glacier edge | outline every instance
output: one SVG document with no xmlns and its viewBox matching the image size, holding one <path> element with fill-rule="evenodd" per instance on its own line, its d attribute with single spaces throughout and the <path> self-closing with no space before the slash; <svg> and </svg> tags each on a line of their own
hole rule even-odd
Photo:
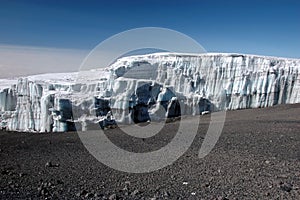
<svg viewBox="0 0 300 200">
<path fill-rule="evenodd" d="M 196 54 L 155 53 L 153 54 L 124 57 L 119 59 L 109 67 L 90 71 L 82 71 L 75 73 L 49 74 L 31 76 L 8 81 L 0 80 L 0 106 L 1 122 L 8 130 L 46 132 L 59 132 L 75 130 L 74 123 L 79 124 L 76 129 L 88 130 L 91 124 L 96 124 L 98 120 L 111 110 L 119 123 L 135 123 L 167 117 L 175 117 L 181 115 L 198 115 L 206 111 L 230 110 L 250 108 L 268 107 L 279 104 L 287 104 L 300 103 L 300 59 L 281 58 L 240 54 L 226 54 L 218 53 Z M 158 112 L 160 105 L 167 112 L 161 116 Z"/>
</svg>

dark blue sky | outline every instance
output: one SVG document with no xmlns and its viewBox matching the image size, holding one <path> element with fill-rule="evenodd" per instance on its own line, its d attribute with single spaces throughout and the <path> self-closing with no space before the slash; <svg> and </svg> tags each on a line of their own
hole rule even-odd
<svg viewBox="0 0 300 200">
<path fill-rule="evenodd" d="M 300 58 L 300 1 L 296 0 L 268 1 L 263 0 L 239 1 L 195 1 L 190 0 L 172 1 L 155 0 L 151 1 L 144 0 L 132 1 L 63 1 L 51 0 L 47 1 L 35 0 L 18 1 L 12 0 L 0 0 L 0 44 L 63 48 L 82 49 L 91 49 L 105 39 L 113 35 L 126 30 L 139 27 L 161 27 L 173 29 L 184 33 L 198 41 L 207 51 L 216 52 L 235 52 Z"/>
</svg>

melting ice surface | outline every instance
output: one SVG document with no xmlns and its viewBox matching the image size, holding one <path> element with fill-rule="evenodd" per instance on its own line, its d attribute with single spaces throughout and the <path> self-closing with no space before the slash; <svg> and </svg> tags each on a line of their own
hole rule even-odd
<svg viewBox="0 0 300 200">
<path fill-rule="evenodd" d="M 300 60 L 250 55 L 214 53 L 198 54 L 154 53 L 146 55 L 123 57 L 107 68 L 73 73 L 47 74 L 30 76 L 18 79 L 0 80 L 0 119 L 5 125 L 8 130 L 46 132 L 56 132 L 74 130 L 74 123 L 78 129 L 87 130 L 111 110 L 118 123 L 124 123 L 128 124 L 177 117 L 181 115 L 197 115 L 211 111 L 266 107 L 278 104 L 285 104 L 300 103 Z"/>
</svg>

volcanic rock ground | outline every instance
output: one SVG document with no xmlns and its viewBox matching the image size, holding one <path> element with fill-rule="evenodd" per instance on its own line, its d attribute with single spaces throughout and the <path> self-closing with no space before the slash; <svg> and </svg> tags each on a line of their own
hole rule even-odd
<svg viewBox="0 0 300 200">
<path fill-rule="evenodd" d="M 202 159 L 197 158 L 198 152 L 204 137 L 210 121 L 210 115 L 201 116 L 198 133 L 192 145 L 187 152 L 174 163 L 160 170 L 143 174 L 131 174 L 114 170 L 97 161 L 84 147 L 76 132 L 62 133 L 46 133 L 42 134 L 34 133 L 0 132 L 0 199 L 154 199 L 300 199 L 300 104 L 293 105 L 282 105 L 269 108 L 232 111 L 227 112 L 226 122 L 221 136 L 211 153 Z M 176 132 L 179 121 L 167 124 L 161 133 L 149 139 L 137 139 L 124 135 L 117 129 L 110 129 L 105 132 L 113 142 L 123 148 L 131 151 L 142 152 L 160 148 L 168 143 Z M 181 120 L 190 120 L 188 117 Z"/>
</svg>

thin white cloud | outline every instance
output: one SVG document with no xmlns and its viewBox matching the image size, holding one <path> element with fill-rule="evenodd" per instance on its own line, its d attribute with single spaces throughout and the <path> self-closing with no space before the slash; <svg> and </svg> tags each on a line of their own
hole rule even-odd
<svg viewBox="0 0 300 200">
<path fill-rule="evenodd" d="M 71 72 L 78 71 L 82 62 L 88 53 L 89 51 L 85 50 L 65 49 L 47 48 L 24 46 L 18 46 L 0 45 L 0 78 L 9 78 L 42 73 L 48 73 Z"/>
</svg>

